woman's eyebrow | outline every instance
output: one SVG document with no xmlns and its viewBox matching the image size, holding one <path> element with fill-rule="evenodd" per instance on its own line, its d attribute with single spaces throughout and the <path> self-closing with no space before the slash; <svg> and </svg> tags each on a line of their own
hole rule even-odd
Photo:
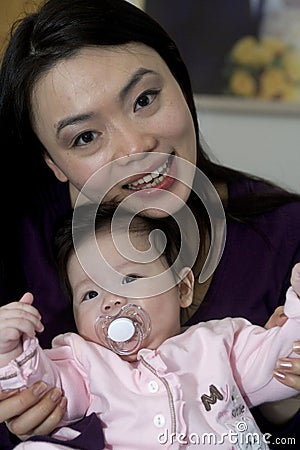
<svg viewBox="0 0 300 450">
<path fill-rule="evenodd" d="M 90 113 L 86 113 L 88 114 L 80 114 L 75 116 L 71 116 L 66 118 L 59 121 L 56 128 L 56 137 L 58 138 L 61 131 L 61 130 L 67 126 L 73 125 L 79 122 L 82 122 L 90 119 L 93 118 L 94 114 Z"/>
<path fill-rule="evenodd" d="M 122 89 L 119 94 L 119 98 L 122 102 L 128 93 L 144 76 L 149 74 L 153 74 L 157 75 L 157 72 L 154 71 L 143 67 L 139 67 L 133 74 L 127 83 Z"/>
</svg>

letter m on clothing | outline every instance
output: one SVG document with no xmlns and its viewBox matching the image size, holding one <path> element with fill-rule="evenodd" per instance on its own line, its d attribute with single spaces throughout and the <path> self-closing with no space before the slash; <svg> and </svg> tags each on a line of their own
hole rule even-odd
<svg viewBox="0 0 300 450">
<path fill-rule="evenodd" d="M 201 400 L 206 410 L 209 411 L 211 410 L 211 405 L 216 403 L 217 400 L 223 400 L 223 398 L 224 398 L 222 394 L 214 385 L 210 385 L 209 387 L 210 395 L 204 394 L 201 396 Z"/>
</svg>

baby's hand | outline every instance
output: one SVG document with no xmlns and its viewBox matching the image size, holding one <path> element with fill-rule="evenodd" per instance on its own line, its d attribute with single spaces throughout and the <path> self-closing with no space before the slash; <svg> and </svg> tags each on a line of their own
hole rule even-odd
<svg viewBox="0 0 300 450">
<path fill-rule="evenodd" d="M 297 263 L 293 268 L 291 276 L 291 283 L 292 287 L 300 299 L 300 263 Z"/>
<path fill-rule="evenodd" d="M 41 332 L 44 328 L 41 322 L 41 317 L 37 309 L 32 306 L 33 298 L 32 294 L 26 292 L 19 302 L 10 303 L 0 308 L 0 355 L 8 354 L 17 348 L 20 343 L 21 336 L 25 334 L 30 337 L 34 337 L 36 332 Z"/>
<path fill-rule="evenodd" d="M 280 327 L 286 322 L 287 318 L 287 317 L 284 313 L 284 306 L 280 306 L 276 308 L 274 312 L 265 325 L 265 328 L 268 329 L 278 326 L 280 326 Z"/>
</svg>

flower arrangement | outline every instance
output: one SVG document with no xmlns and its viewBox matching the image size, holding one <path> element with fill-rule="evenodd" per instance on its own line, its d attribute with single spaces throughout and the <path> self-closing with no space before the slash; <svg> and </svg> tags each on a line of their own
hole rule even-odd
<svg viewBox="0 0 300 450">
<path fill-rule="evenodd" d="M 252 36 L 246 36 L 235 43 L 226 61 L 224 74 L 226 81 L 225 95 L 238 96 L 246 98 L 257 98 L 265 100 L 274 100 L 297 101 L 300 99 L 300 55 L 291 45 L 278 38 L 272 37 L 266 37 L 258 39 Z"/>
</svg>

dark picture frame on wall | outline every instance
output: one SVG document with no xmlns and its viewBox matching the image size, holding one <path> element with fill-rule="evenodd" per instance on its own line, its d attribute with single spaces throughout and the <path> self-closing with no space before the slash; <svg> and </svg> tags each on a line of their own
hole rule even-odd
<svg viewBox="0 0 300 450">
<path fill-rule="evenodd" d="M 300 111 L 300 0 L 158 0 L 143 0 L 142 8 L 160 22 L 175 41 L 189 70 L 193 89 L 197 99 L 206 97 L 206 101 L 220 104 L 233 100 L 235 104 L 240 104 L 240 100 L 253 106 L 257 100 L 264 100 L 263 105 L 257 105 L 270 111 L 275 105 L 275 110 L 282 107 L 288 111 Z M 255 61 L 248 65 L 242 66 L 244 73 L 238 78 L 234 71 L 239 68 L 239 62 L 232 61 L 232 52 L 236 45 L 246 39 L 238 50 L 246 53 L 242 59 L 247 60 L 247 51 L 252 52 L 254 46 L 273 48 L 272 62 L 268 61 L 259 66 Z M 262 87 L 261 75 L 267 68 L 269 73 L 262 75 L 266 87 Z M 291 46 L 295 49 L 295 55 L 288 55 Z M 266 48 L 258 48 L 261 54 L 265 52 Z M 289 68 L 283 67 L 289 58 Z M 286 48 L 282 48 L 282 43 L 286 43 Z M 291 72 L 294 79 L 289 79 Z M 269 106 L 266 101 L 272 101 Z M 265 43 L 266 37 L 270 42 Z M 233 73 L 235 77 L 232 83 Z M 279 86 L 277 90 L 276 82 Z"/>
<path fill-rule="evenodd" d="M 223 93 L 224 83 L 224 76 L 223 71 L 225 59 L 230 50 L 235 42 L 244 36 L 249 35 L 258 36 L 262 20 L 264 0 L 209 0 L 146 0 L 143 5 L 146 11 L 161 23 L 175 41 L 190 72 L 193 89 L 196 94 L 202 94 L 219 95 Z"/>
</svg>

